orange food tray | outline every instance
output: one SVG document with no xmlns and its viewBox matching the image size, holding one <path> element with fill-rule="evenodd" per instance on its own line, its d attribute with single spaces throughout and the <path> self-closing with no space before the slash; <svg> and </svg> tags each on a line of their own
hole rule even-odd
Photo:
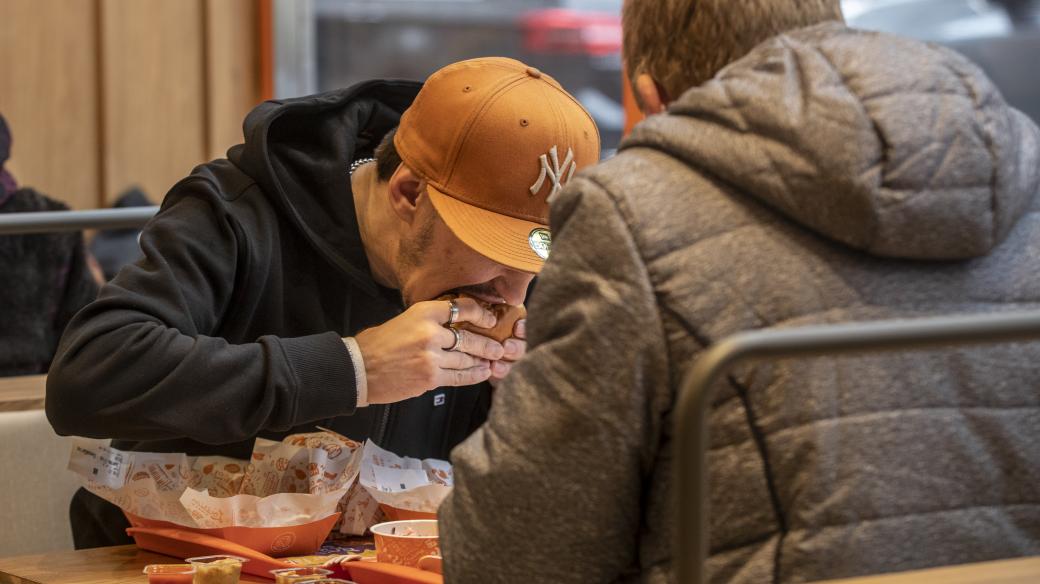
<svg viewBox="0 0 1040 584">
<path fill-rule="evenodd" d="M 301 525 L 285 527 L 233 527 L 209 529 L 188 528 L 168 522 L 142 518 L 129 513 L 125 513 L 132 527 L 167 529 L 174 529 L 188 533 L 197 533 L 223 539 L 269 556 L 279 557 L 309 555 L 318 550 L 329 534 L 340 514 L 335 513 L 321 520 Z"/>
<path fill-rule="evenodd" d="M 270 570 L 294 566 L 288 562 L 274 558 L 241 544 L 200 532 L 174 528 L 130 527 L 126 532 L 134 538 L 137 545 L 143 549 L 179 558 L 215 554 L 227 554 L 240 556 L 248 560 L 242 567 L 244 573 L 271 579 Z M 442 575 L 414 568 L 375 562 L 348 562 L 334 569 L 334 577 L 347 577 L 359 584 L 444 584 Z"/>
<path fill-rule="evenodd" d="M 380 508 L 386 517 L 386 521 L 413 520 L 432 519 L 437 520 L 437 513 L 431 513 L 414 511 L 392 507 L 388 505 L 380 504 Z"/>
</svg>

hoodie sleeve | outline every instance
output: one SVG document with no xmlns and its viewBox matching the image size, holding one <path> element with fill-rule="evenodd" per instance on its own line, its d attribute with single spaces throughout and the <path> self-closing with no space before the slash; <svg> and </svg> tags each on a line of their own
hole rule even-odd
<svg viewBox="0 0 1040 584">
<path fill-rule="evenodd" d="M 497 388 L 488 422 L 452 452 L 456 487 L 439 509 L 441 545 L 444 552 L 446 583 L 510 582 L 520 573 L 526 582 L 613 582 L 636 566 L 641 517 L 642 484 L 651 470 L 662 421 L 660 396 L 668 394 L 668 372 L 664 337 L 655 298 L 643 260 L 614 201 L 590 180 L 577 179 L 552 202 L 553 249 L 534 293 L 528 323 L 529 351 Z"/>
<path fill-rule="evenodd" d="M 234 220 L 228 216 L 213 184 L 204 179 L 187 179 L 174 188 L 162 210 L 141 233 L 142 260 L 124 270 L 100 292 L 98 299 L 76 314 L 65 332 L 48 376 L 46 406 L 49 419 L 59 434 L 138 440 L 188 438 L 213 445 L 250 439 L 262 430 L 284 430 L 306 422 L 353 413 L 356 404 L 355 379 L 351 359 L 338 333 L 332 332 L 296 338 L 265 336 L 245 344 L 233 344 L 214 334 L 235 294 L 236 272 L 242 259 Z"/>
<path fill-rule="evenodd" d="M 82 233 L 77 232 L 69 239 L 73 242 L 64 274 L 61 297 L 52 322 L 54 343 L 65 329 L 72 317 L 81 309 L 96 298 L 98 291 L 98 284 L 90 270 Z M 52 345 L 51 349 L 55 351 L 56 347 Z"/>
</svg>

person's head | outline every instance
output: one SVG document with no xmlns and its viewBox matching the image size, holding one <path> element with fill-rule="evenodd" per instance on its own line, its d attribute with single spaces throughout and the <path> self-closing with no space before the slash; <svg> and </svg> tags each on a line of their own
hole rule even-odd
<svg viewBox="0 0 1040 584">
<path fill-rule="evenodd" d="M 2 198 L 8 193 L 13 192 L 17 188 L 14 179 L 4 167 L 6 162 L 10 155 L 10 151 L 12 142 L 12 138 L 5 119 L 0 114 L 0 198 Z"/>
<path fill-rule="evenodd" d="M 781 33 L 833 20 L 843 20 L 839 0 L 625 0 L 623 10 L 623 58 L 636 98 L 645 113 L 657 113 L 688 89 L 708 81 L 727 65 L 743 57 L 757 45 Z"/>
<path fill-rule="evenodd" d="M 576 170 L 599 161 L 599 133 L 589 113 L 553 79 L 515 60 L 489 57 L 453 64 L 431 75 L 396 129 L 385 137 L 376 152 L 378 181 L 385 184 L 390 207 L 403 226 L 394 264 L 396 280 L 407 303 L 428 300 L 450 292 L 466 292 L 491 302 L 522 303 L 529 284 L 549 254 L 550 240 L 548 225 L 548 198 L 566 184 Z"/>
</svg>

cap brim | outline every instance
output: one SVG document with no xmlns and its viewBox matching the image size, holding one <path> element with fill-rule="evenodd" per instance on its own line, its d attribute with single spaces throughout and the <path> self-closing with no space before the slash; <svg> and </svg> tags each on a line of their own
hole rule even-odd
<svg viewBox="0 0 1040 584">
<path fill-rule="evenodd" d="M 445 194 L 432 185 L 428 184 L 428 192 L 432 203 L 443 220 L 457 237 L 470 248 L 491 260 L 515 269 L 536 274 L 543 268 L 544 260 L 536 254 L 531 245 L 532 231 L 548 229 L 546 225 L 516 218 L 488 211 L 463 202 Z"/>
</svg>

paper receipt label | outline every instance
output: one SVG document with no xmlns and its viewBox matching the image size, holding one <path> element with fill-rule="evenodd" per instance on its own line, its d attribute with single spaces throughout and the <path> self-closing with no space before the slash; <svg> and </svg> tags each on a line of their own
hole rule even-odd
<svg viewBox="0 0 1040 584">
<path fill-rule="evenodd" d="M 69 462 L 68 469 L 74 471 L 98 484 L 114 489 L 122 488 L 126 483 L 132 464 L 132 457 L 123 452 L 112 449 L 103 443 L 80 439 L 75 441 Z"/>
</svg>

